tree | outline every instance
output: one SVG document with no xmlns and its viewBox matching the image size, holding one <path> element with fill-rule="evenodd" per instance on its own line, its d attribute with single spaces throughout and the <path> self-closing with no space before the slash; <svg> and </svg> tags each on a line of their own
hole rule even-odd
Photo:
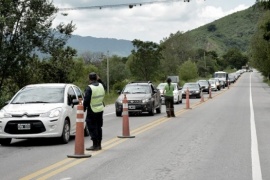
<svg viewBox="0 0 270 180">
<path fill-rule="evenodd" d="M 198 76 L 198 70 L 196 64 L 197 63 L 195 63 L 190 60 L 189 60 L 185 62 L 181 65 L 180 70 L 180 74 L 179 72 L 180 78 L 180 79 L 186 82 L 190 80 L 196 79 Z"/>
<path fill-rule="evenodd" d="M 257 30 L 253 36 L 251 42 L 251 56 L 252 54 L 251 61 L 251 65 L 255 68 L 259 70 L 264 76 L 270 78 L 270 43 L 269 39 L 265 38 L 266 33 L 268 33 L 267 25 L 270 20 L 270 13 L 268 10 L 258 24 L 258 26 Z"/>
<path fill-rule="evenodd" d="M 227 62 L 230 67 L 238 69 L 242 69 L 242 66 L 245 66 L 248 62 L 248 57 L 242 54 L 240 50 L 236 48 L 231 48 L 233 49 L 229 49 L 226 54 L 223 55 L 223 59 Z"/>
<path fill-rule="evenodd" d="M 171 34 L 169 38 L 165 39 L 161 43 L 162 49 L 163 47 L 162 54 L 165 60 L 161 62 L 161 66 L 163 67 L 161 73 L 165 74 L 163 75 L 163 80 L 169 74 L 179 74 L 178 70 L 181 64 L 185 62 L 188 58 L 192 57 L 194 53 L 193 50 L 193 43 L 192 39 L 187 35 L 189 34 L 182 34 L 184 33 L 178 31 L 177 33 L 173 34 Z"/>
<path fill-rule="evenodd" d="M 207 30 L 210 32 L 215 32 L 217 29 L 215 24 L 211 24 L 207 26 Z"/>
<path fill-rule="evenodd" d="M 72 22 L 66 25 L 62 23 L 55 28 L 51 28 L 54 15 L 57 11 L 57 8 L 53 6 L 52 2 L 48 2 L 47 0 L 0 0 L 0 33 L 1 31 L 0 40 L 0 97 L 3 89 L 3 85 L 10 81 L 18 81 L 16 77 L 22 77 L 17 73 L 22 73 L 22 70 L 26 70 L 33 61 L 36 61 L 37 56 L 37 52 L 52 54 L 56 49 L 60 49 L 64 47 L 68 38 L 69 38 L 75 27 Z M 29 82 L 29 80 L 19 84 L 20 88 Z"/>
<path fill-rule="evenodd" d="M 159 71 L 160 63 L 161 59 L 163 58 L 161 52 L 162 48 L 157 44 L 153 42 L 148 42 L 150 41 L 144 42 L 136 39 L 132 41 L 132 42 L 135 49 L 133 50 L 129 60 L 128 66 L 132 75 L 133 76 L 138 80 L 152 80 L 152 81 L 156 80 L 159 75 Z"/>
</svg>

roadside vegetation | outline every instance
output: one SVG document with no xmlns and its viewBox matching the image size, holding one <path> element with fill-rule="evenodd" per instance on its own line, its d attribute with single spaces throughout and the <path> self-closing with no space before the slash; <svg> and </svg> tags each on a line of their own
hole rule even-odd
<svg viewBox="0 0 270 180">
<path fill-rule="evenodd" d="M 269 79 L 270 75 L 270 55 L 269 51 L 270 29 L 270 15 L 268 11 L 269 1 L 258 2 L 252 7 L 244 11 L 238 12 L 206 25 L 185 33 L 181 32 L 172 33 L 158 44 L 153 42 L 146 42 L 136 39 L 132 41 L 134 48 L 128 57 L 111 56 L 101 53 L 88 52 L 78 55 L 76 50 L 65 45 L 76 27 L 72 22 L 65 24 L 61 23 L 56 28 L 52 28 L 52 24 L 57 8 L 47 1 L 43 0 L 32 0 L 18 1 L 6 0 L 0 2 L 0 29 L 1 33 L 0 50 L 0 108 L 21 88 L 28 84 L 41 83 L 74 83 L 84 90 L 88 84 L 88 74 L 93 71 L 99 75 L 105 84 L 109 85 L 109 92 L 106 91 L 105 104 L 112 104 L 118 95 L 116 90 L 120 90 L 130 81 L 152 81 L 155 85 L 165 81 L 168 75 L 178 75 L 180 79 L 180 86 L 189 81 L 195 81 L 199 79 L 209 79 L 215 71 L 223 70 L 229 73 L 240 69 L 244 66 L 251 66 L 259 70 Z M 40 53 L 47 54 L 44 58 L 39 57 Z"/>
</svg>

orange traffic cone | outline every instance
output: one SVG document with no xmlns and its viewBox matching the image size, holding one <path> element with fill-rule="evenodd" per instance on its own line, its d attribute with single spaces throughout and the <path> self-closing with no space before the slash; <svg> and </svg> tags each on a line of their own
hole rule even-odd
<svg viewBox="0 0 270 180">
<path fill-rule="evenodd" d="M 75 145 L 75 154 L 73 155 L 66 155 L 70 158 L 87 158 L 92 156 L 89 154 L 84 154 L 84 108 L 82 104 L 82 100 L 80 98 L 80 101 L 78 105 L 77 106 L 77 111 L 76 128 Z"/>
<path fill-rule="evenodd" d="M 210 86 L 209 93 L 209 99 L 213 98 L 212 97 L 212 91 Z"/>
<path fill-rule="evenodd" d="M 129 123 L 128 107 L 128 101 L 126 97 L 126 94 L 124 94 L 123 105 L 123 109 L 122 114 L 123 120 L 122 135 L 123 136 L 118 136 L 118 138 L 133 138 L 136 136 L 130 136 Z"/>
<path fill-rule="evenodd" d="M 201 90 L 201 101 L 199 102 L 204 102 L 204 96 Z"/>
<path fill-rule="evenodd" d="M 186 109 L 190 109 L 189 95 L 189 89 L 187 87 L 186 94 Z"/>
</svg>

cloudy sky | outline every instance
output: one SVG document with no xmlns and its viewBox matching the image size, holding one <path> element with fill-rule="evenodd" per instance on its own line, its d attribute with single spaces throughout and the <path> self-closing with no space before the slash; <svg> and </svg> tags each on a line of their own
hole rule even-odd
<svg viewBox="0 0 270 180">
<path fill-rule="evenodd" d="M 138 5 L 132 8 L 127 6 L 103 8 L 77 9 L 65 11 L 60 11 L 57 15 L 54 24 L 73 22 L 76 26 L 76 31 L 72 34 L 83 36 L 90 36 L 100 38 L 110 38 L 130 40 L 138 39 L 144 41 L 152 41 L 158 43 L 172 33 L 176 33 L 178 31 L 185 32 L 196 28 L 232 13 L 246 9 L 255 4 L 256 0 L 190 0 L 190 2 L 184 2 L 184 0 L 75 0 L 52 0 L 54 5 L 59 8 L 91 7 L 121 4 L 147 3 L 140 6 Z M 67 13 L 67 16 L 62 15 Z"/>
</svg>

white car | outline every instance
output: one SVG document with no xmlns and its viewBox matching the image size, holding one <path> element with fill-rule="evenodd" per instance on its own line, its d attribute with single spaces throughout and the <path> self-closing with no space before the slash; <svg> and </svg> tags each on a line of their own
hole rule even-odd
<svg viewBox="0 0 270 180">
<path fill-rule="evenodd" d="M 39 84 L 27 85 L 17 92 L 14 96 L 0 111 L 0 144 L 5 145 L 10 145 L 12 138 L 26 139 L 31 138 L 50 138 L 52 137 L 57 138 L 64 144 L 69 142 L 70 136 L 76 134 L 76 125 L 77 107 L 79 103 L 79 98 L 83 99 L 83 94 L 79 87 L 72 84 L 52 83 L 45 84 Z M 89 135 L 86 126 L 84 129 L 85 135 Z"/>
<path fill-rule="evenodd" d="M 177 83 L 171 83 L 174 87 L 173 96 L 174 94 L 174 103 L 179 104 L 177 103 L 182 103 L 182 93 L 181 89 L 183 88 L 179 87 Z M 158 90 L 159 88 L 160 94 L 161 94 L 162 104 L 165 104 L 165 100 L 163 92 L 166 84 L 168 83 L 160 83 L 157 87 Z"/>
<path fill-rule="evenodd" d="M 211 90 L 217 91 L 218 90 L 217 81 L 213 80 L 209 80 L 209 82 L 211 86 Z"/>
</svg>

